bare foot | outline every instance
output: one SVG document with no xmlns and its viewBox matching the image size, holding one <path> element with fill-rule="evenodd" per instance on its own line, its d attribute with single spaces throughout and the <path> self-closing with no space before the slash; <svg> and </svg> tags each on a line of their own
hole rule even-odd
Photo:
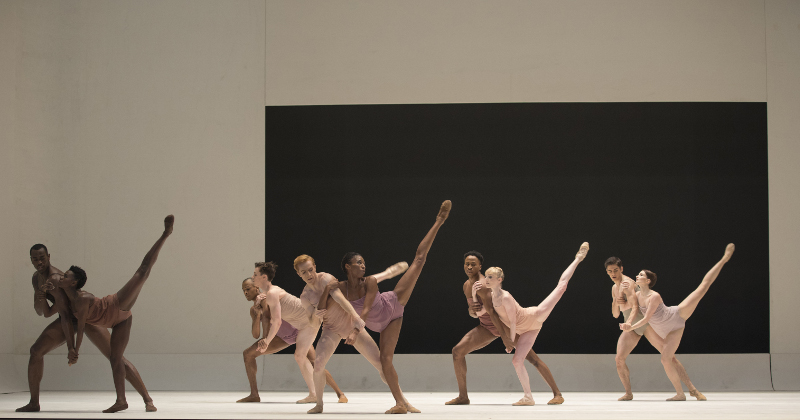
<svg viewBox="0 0 800 420">
<path fill-rule="evenodd" d="M 686 399 L 685 394 L 679 394 L 677 395 L 667 399 L 666 401 L 686 401 Z"/>
<path fill-rule="evenodd" d="M 735 250 L 735 246 L 732 242 L 727 245 L 723 258 L 721 259 L 726 262 L 729 261 L 732 256 Z"/>
<path fill-rule="evenodd" d="M 39 412 L 40 410 L 40 405 L 37 403 L 29 402 L 28 404 L 15 410 L 17 412 Z"/>
<path fill-rule="evenodd" d="M 443 223 L 449 216 L 449 213 L 452 207 L 452 204 L 450 200 L 445 200 L 442 204 L 440 208 L 439 212 L 437 216 L 437 219 L 441 219 Z"/>
<path fill-rule="evenodd" d="M 529 397 L 524 397 L 517 402 L 512 404 L 512 406 L 531 406 L 535 405 L 535 403 L 533 399 Z"/>
<path fill-rule="evenodd" d="M 589 250 L 589 244 L 588 242 L 584 242 L 580 247 L 578 253 L 577 253 L 575 258 L 581 261 L 585 258 Z"/>
<path fill-rule="evenodd" d="M 310 395 L 300 400 L 296 401 L 297 404 L 316 403 L 317 401 L 316 396 L 314 396 Z"/>
<path fill-rule="evenodd" d="M 406 408 L 408 413 L 421 413 L 421 411 L 410 404 L 411 403 L 406 403 Z"/>
<path fill-rule="evenodd" d="M 463 397 L 463 398 L 459 396 L 449 401 L 445 402 L 445 405 L 469 405 L 470 401 L 467 397 Z"/>
<path fill-rule="evenodd" d="M 618 401 L 629 401 L 633 400 L 633 395 L 628 393 L 627 393 L 622 396 L 623 397 L 618 398 Z"/>
<path fill-rule="evenodd" d="M 385 414 L 407 414 L 408 410 L 405 406 L 396 405 L 385 412 Z"/>
<path fill-rule="evenodd" d="M 707 401 L 707 399 L 699 390 L 695 389 L 695 390 L 690 391 L 690 395 L 694 397 L 699 401 Z"/>
<path fill-rule="evenodd" d="M 157 409 L 151 400 L 150 402 L 145 402 L 146 406 L 146 412 L 156 412 L 157 410 Z"/>
<path fill-rule="evenodd" d="M 174 220 L 175 219 L 173 215 L 168 215 L 164 220 L 165 229 L 164 233 L 167 235 L 171 234 L 173 230 Z"/>
<path fill-rule="evenodd" d="M 251 394 L 243 398 L 236 401 L 238 403 L 261 402 L 260 401 L 260 396 Z"/>
<path fill-rule="evenodd" d="M 102 411 L 104 413 L 113 413 L 128 409 L 128 406 L 126 402 L 116 402 L 116 403 L 107 409 Z"/>
<path fill-rule="evenodd" d="M 316 405 L 311 409 L 307 411 L 307 414 L 318 414 L 323 412 L 323 405 L 319 404 Z"/>
<path fill-rule="evenodd" d="M 556 396 L 547 403 L 549 405 L 559 405 L 564 403 L 564 399 L 562 395 L 557 395 L 559 396 Z"/>
<path fill-rule="evenodd" d="M 348 403 L 348 398 L 344 395 L 346 394 L 343 394 L 339 396 L 338 403 Z"/>
</svg>

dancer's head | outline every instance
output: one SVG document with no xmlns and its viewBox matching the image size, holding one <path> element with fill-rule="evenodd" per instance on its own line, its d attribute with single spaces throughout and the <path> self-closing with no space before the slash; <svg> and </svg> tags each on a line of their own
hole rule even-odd
<svg viewBox="0 0 800 420">
<path fill-rule="evenodd" d="M 622 262 L 619 258 L 613 256 L 608 258 L 605 262 L 605 268 L 607 273 L 612 280 L 613 281 L 617 282 L 621 281 L 622 277 L 622 273 L 623 269 Z"/>
<path fill-rule="evenodd" d="M 482 269 L 482 266 L 484 259 L 482 255 L 477 251 L 472 250 L 464 254 L 464 267 L 465 273 L 468 277 L 479 276 Z"/>
<path fill-rule="evenodd" d="M 79 290 L 85 285 L 87 278 L 86 272 L 82 268 L 73 265 L 58 280 L 58 287 L 66 289 L 74 289 Z"/>
<path fill-rule="evenodd" d="M 657 277 L 655 273 L 649 270 L 643 270 L 636 276 L 636 284 L 642 287 L 653 288 L 657 281 Z"/>
<path fill-rule="evenodd" d="M 260 292 L 257 286 L 253 282 L 252 278 L 246 278 L 242 283 L 242 288 L 244 295 L 248 301 L 253 301 L 257 297 Z"/>
<path fill-rule="evenodd" d="M 492 267 L 488 269 L 486 269 L 484 282 L 485 280 L 486 287 L 493 289 L 497 288 L 502 287 L 502 283 L 504 279 L 504 274 L 502 268 L 498 267 Z"/>
<path fill-rule="evenodd" d="M 297 257 L 294 261 L 294 268 L 299 276 L 307 283 L 315 281 L 316 277 L 316 271 L 315 260 L 308 255 L 304 254 Z"/>
<path fill-rule="evenodd" d="M 50 266 L 50 256 L 47 249 L 45 245 L 41 244 L 34 244 L 30 249 L 30 258 L 33 265 L 38 272 L 43 274 L 47 274 L 49 270 Z"/>
<path fill-rule="evenodd" d="M 365 264 L 364 259 L 359 253 L 353 252 L 347 252 L 344 256 L 341 262 L 341 266 L 342 270 L 348 277 L 352 277 L 359 278 L 364 277 L 365 273 Z"/>
<path fill-rule="evenodd" d="M 262 287 L 266 286 L 270 284 L 274 278 L 276 271 L 278 265 L 273 262 L 255 262 L 255 267 L 252 279 L 257 287 Z"/>
</svg>

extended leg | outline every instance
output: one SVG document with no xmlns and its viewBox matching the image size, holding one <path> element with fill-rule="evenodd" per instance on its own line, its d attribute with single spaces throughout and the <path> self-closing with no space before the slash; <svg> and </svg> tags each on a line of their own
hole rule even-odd
<svg viewBox="0 0 800 420">
<path fill-rule="evenodd" d="M 338 403 L 347 403 L 348 399 L 343 392 L 338 386 L 331 374 L 326 368 L 325 372 L 326 384 L 334 390 L 336 394 L 339 399 Z M 313 346 L 309 346 L 307 353 L 307 359 L 311 362 L 312 366 L 312 375 L 313 373 L 313 364 L 316 358 L 316 353 Z"/>
<path fill-rule="evenodd" d="M 524 393 L 523 398 L 517 402 L 512 404 L 516 406 L 527 405 L 534 405 L 530 385 L 529 376 L 524 365 L 525 357 L 531 349 L 540 330 L 533 330 L 523 333 L 519 337 L 514 355 L 512 358 L 512 363 L 522 386 Z"/>
<path fill-rule="evenodd" d="M 43 356 L 66 342 L 61 324 L 60 318 L 57 318 L 45 328 L 30 349 L 30 355 L 28 369 L 28 378 L 30 394 L 31 394 L 29 403 L 15 410 L 18 412 L 40 412 L 39 397 L 40 384 L 43 376 L 44 363 Z"/>
<path fill-rule="evenodd" d="M 441 206 L 436 221 L 417 248 L 414 260 L 407 270 L 398 282 L 394 290 L 398 297 L 398 302 L 402 305 L 406 305 L 409 299 L 426 261 L 427 255 L 430 249 L 438 231 L 448 217 L 452 204 L 448 199 Z"/>
<path fill-rule="evenodd" d="M 526 356 L 526 360 L 534 366 L 553 392 L 554 398 L 549 401 L 547 405 L 556 405 L 564 403 L 564 399 L 556 384 L 553 376 L 547 365 L 541 360 L 535 352 L 531 349 Z"/>
<path fill-rule="evenodd" d="M 146 412 L 152 412 L 157 411 L 152 399 L 149 394 L 138 371 L 132 363 L 123 357 L 123 362 L 125 366 L 125 378 L 137 391 L 141 395 L 146 406 Z M 85 334 L 88 338 L 106 358 L 110 360 L 111 351 L 110 342 L 110 335 L 107 329 L 88 324 L 85 324 Z"/>
<path fill-rule="evenodd" d="M 260 398 L 258 390 L 256 377 L 257 371 L 257 358 L 264 354 L 273 354 L 290 346 L 280 338 L 276 336 L 270 343 L 266 352 L 262 353 L 258 348 L 258 341 L 243 351 L 243 355 L 246 372 L 249 384 L 251 390 L 250 395 L 241 399 L 237 400 L 237 403 L 256 402 L 260 402 Z"/>
<path fill-rule="evenodd" d="M 454 368 L 459 390 L 459 396 L 445 403 L 445 405 L 461 405 L 470 403 L 467 390 L 467 372 L 466 355 L 474 351 L 481 349 L 496 339 L 496 337 L 484 327 L 479 325 L 468 332 L 452 350 Z"/>
<path fill-rule="evenodd" d="M 625 394 L 617 400 L 620 401 L 628 401 L 633 399 L 632 390 L 630 380 L 630 372 L 626 362 L 627 358 L 638 343 L 641 337 L 633 331 L 622 332 L 618 340 L 617 349 L 615 359 L 617 372 L 625 390 Z M 653 329 L 648 326 L 651 331 Z"/>
<path fill-rule="evenodd" d="M 315 391 L 314 372 L 312 361 L 309 361 L 308 355 L 312 347 L 313 342 L 316 337 L 317 328 L 309 328 L 299 331 L 297 338 L 296 347 L 294 355 L 295 360 L 299 367 L 303 378 L 309 390 L 309 396 L 297 401 L 298 404 L 311 403 L 316 403 L 317 399 Z"/>
<path fill-rule="evenodd" d="M 573 261 L 562 274 L 556 287 L 537 307 L 536 315 L 539 322 L 544 322 L 552 311 L 557 303 L 566 291 L 568 282 L 573 274 L 579 263 L 584 259 L 589 248 L 588 243 L 584 242 L 581 246 L 578 253 Z"/>
<path fill-rule="evenodd" d="M 691 381 L 684 367 L 678 359 L 673 355 L 673 364 L 681 382 L 686 385 L 689 390 L 691 395 L 697 398 L 697 400 L 704 401 L 708 399 L 698 390 L 696 388 Z M 649 325 L 644 335 L 653 346 L 655 348 L 661 353 L 665 345 L 664 341 Z"/>
<path fill-rule="evenodd" d="M 685 320 L 687 320 L 693 313 L 699 302 L 706 293 L 711 285 L 720 273 L 721 269 L 730 259 L 735 249 L 734 244 L 728 244 L 725 252 L 721 260 L 715 264 L 712 268 L 704 277 L 701 283 L 696 290 L 691 293 L 684 301 L 679 304 L 679 316 Z"/>
<path fill-rule="evenodd" d="M 164 219 L 165 229 L 162 235 L 148 252 L 134 275 L 117 293 L 121 311 L 130 311 L 134 304 L 145 282 L 149 276 L 151 270 L 157 259 L 159 253 L 163 245 L 167 238 L 172 233 L 174 221 L 174 217 L 171 214 Z"/>
<path fill-rule="evenodd" d="M 113 327 L 111 335 L 111 349 L 110 360 L 114 384 L 117 396 L 116 403 L 102 412 L 106 413 L 112 413 L 124 410 L 128 408 L 125 393 L 125 375 L 124 352 L 129 340 L 133 317 L 132 315 L 129 318 Z"/>
<path fill-rule="evenodd" d="M 388 326 L 380 333 L 380 360 L 383 374 L 396 401 L 396 405 L 388 410 L 386 414 L 404 414 L 408 412 L 407 401 L 404 397 L 399 385 L 399 379 L 396 371 L 393 365 L 393 356 L 402 326 L 402 322 L 403 318 L 401 317 L 390 322 Z"/>
<path fill-rule="evenodd" d="M 317 414 L 323 412 L 323 395 L 325 383 L 325 366 L 337 347 L 342 338 L 333 331 L 323 329 L 322 333 L 317 343 L 316 350 L 316 356 L 314 364 L 314 379 L 315 393 L 317 397 L 315 406 L 306 413 L 310 414 Z"/>
</svg>

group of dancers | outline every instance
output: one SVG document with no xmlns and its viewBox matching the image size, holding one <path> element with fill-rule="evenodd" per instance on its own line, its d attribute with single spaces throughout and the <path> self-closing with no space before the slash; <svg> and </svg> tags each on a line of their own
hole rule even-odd
<svg viewBox="0 0 800 420">
<path fill-rule="evenodd" d="M 346 253 L 340 266 L 347 280 L 340 281 L 331 274 L 317 271 L 314 259 L 306 254 L 296 257 L 293 266 L 298 275 L 306 284 L 300 296 L 294 296 L 272 283 L 278 266 L 271 262 L 256 262 L 253 276 L 242 281 L 243 296 L 250 302 L 251 334 L 258 340 L 242 352 L 251 392 L 237 402 L 260 402 L 256 379 L 258 355 L 275 353 L 294 344 L 296 362 L 309 391 L 308 395 L 296 403 L 314 403 L 308 414 L 323 413 L 323 390 L 326 384 L 333 388 L 341 404 L 349 401 L 325 367 L 341 340 L 352 346 L 373 365 L 384 383 L 388 385 L 396 402 L 386 414 L 419 413 L 403 395 L 393 361 L 405 310 L 437 233 L 449 216 L 453 204 L 448 200 L 441 205 L 434 223 L 418 246 L 412 264 L 400 262 L 377 274 L 367 276 L 364 256 L 354 252 Z M 110 413 L 127 409 L 124 380 L 128 380 L 144 399 L 146 411 L 157 411 L 137 370 L 124 356 L 132 323 L 131 311 L 164 243 L 173 231 L 174 218 L 171 214 L 164 221 L 164 232 L 147 254 L 135 274 L 116 294 L 98 298 L 83 290 L 87 278 L 86 271 L 75 265 L 64 273 L 52 266 L 47 248 L 41 244 L 34 245 L 29 252 L 36 271 L 32 278 L 35 312 L 46 317 L 58 314 L 59 318 L 47 326 L 31 349 L 28 376 L 31 400 L 16 411 L 39 411 L 39 385 L 43 375 L 43 355 L 67 342 L 68 364 L 77 363 L 83 334 L 110 360 L 117 397 L 115 403 L 103 412 Z M 477 250 L 464 254 L 464 269 L 468 278 L 463 287 L 470 316 L 480 321 L 453 349 L 454 366 L 459 389 L 458 396 L 445 405 L 469 404 L 466 381 L 466 354 L 484 347 L 500 336 L 508 354 L 514 352 L 512 364 L 524 391 L 523 396 L 514 406 L 534 405 L 524 359 L 534 365 L 555 394 L 548 404 L 562 404 L 564 400 L 548 367 L 531 349 L 543 324 L 567 289 L 568 282 L 589 251 L 589 244 L 584 242 L 550 294 L 537 306 L 523 308 L 503 286 L 505 274 L 500 267 L 491 267 L 482 272 L 483 257 Z M 686 400 L 681 385 L 682 380 L 698 400 L 706 399 L 692 384 L 685 370 L 675 356 L 687 320 L 734 251 L 734 245 L 729 243 L 722 258 L 704 277 L 699 287 L 677 306 L 666 307 L 658 293 L 652 290 L 657 278 L 654 272 L 643 270 L 633 280 L 622 274 L 622 261 L 612 256 L 604 265 L 612 281 L 612 316 L 624 316 L 616 356 L 617 370 L 626 392 L 621 401 L 633 399 L 628 369 L 624 361 L 643 335 L 659 350 L 664 368 L 677 393 L 670 401 Z M 392 291 L 379 292 L 379 282 L 403 274 Z M 379 333 L 379 344 L 375 342 L 365 329 Z M 321 328 L 322 332 L 315 349 L 312 344 Z"/>
</svg>

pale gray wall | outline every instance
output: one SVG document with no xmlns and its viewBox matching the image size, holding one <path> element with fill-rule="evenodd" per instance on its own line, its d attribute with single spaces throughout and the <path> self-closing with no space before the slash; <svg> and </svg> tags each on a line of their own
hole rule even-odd
<svg viewBox="0 0 800 420">
<path fill-rule="evenodd" d="M 223 389 L 246 388 L 239 352 L 252 341 L 243 329 L 249 318 L 237 284 L 264 253 L 264 105 L 380 103 L 630 101 L 767 101 L 770 139 L 770 270 L 773 367 L 778 389 L 800 389 L 800 334 L 794 326 L 800 312 L 794 302 L 800 290 L 793 278 L 800 268 L 797 252 L 798 177 L 800 94 L 800 7 L 796 1 L 481 1 L 250 1 L 224 2 L 183 0 L 124 2 L 80 1 L 50 2 L 0 1 L 0 55 L 0 94 L 3 191 L 1 232 L 2 262 L 12 277 L 0 280 L 9 292 L 0 298 L 0 316 L 13 309 L 15 316 L 0 318 L 0 332 L 14 339 L 0 343 L 0 355 L 16 354 L 2 369 L 15 371 L 23 389 L 27 350 L 47 321 L 32 312 L 27 247 L 38 241 L 49 245 L 55 266 L 84 265 L 90 276 L 88 289 L 99 295 L 115 292 L 133 271 L 158 234 L 164 214 L 176 213 L 176 232 L 167 244 L 134 312 L 136 320 L 128 355 L 157 390 L 180 384 Z M 93 378 L 101 390 L 110 385 L 107 367 L 92 369 L 97 352 L 89 343 L 74 378 Z M 64 349 L 48 359 L 45 387 L 60 388 Z M 428 361 L 448 383 L 455 390 L 451 367 L 437 356 Z M 300 376 L 289 367 L 281 383 L 302 390 Z M 612 357 L 590 375 L 614 368 Z M 763 387 L 763 371 L 751 389 Z M 425 387 L 403 381 L 406 390 Z"/>
</svg>

